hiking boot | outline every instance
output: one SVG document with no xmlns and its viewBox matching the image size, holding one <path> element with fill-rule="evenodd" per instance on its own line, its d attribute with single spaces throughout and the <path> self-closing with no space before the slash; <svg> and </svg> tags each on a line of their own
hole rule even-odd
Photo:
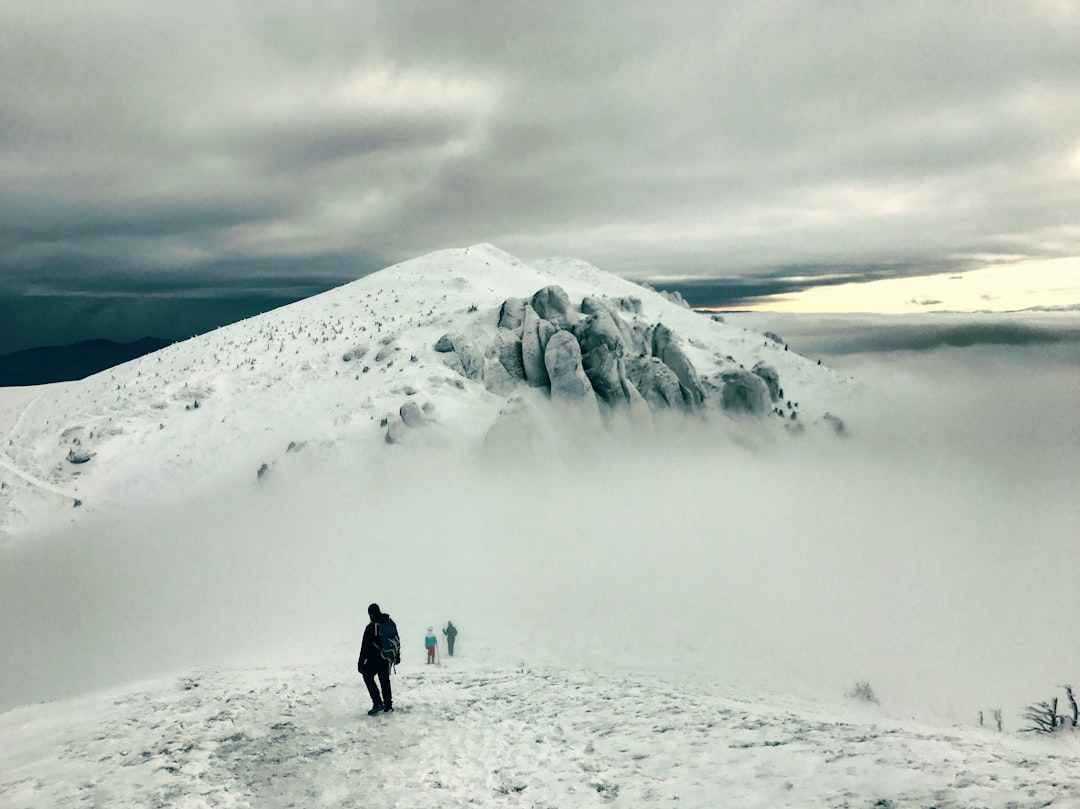
<svg viewBox="0 0 1080 809">
<path fill-rule="evenodd" d="M 394 707 L 392 705 L 388 705 L 382 710 L 387 713 L 392 712 L 394 711 Z"/>
<path fill-rule="evenodd" d="M 369 716 L 373 716 L 383 712 L 384 709 L 382 705 L 377 705 L 367 712 Z"/>
</svg>

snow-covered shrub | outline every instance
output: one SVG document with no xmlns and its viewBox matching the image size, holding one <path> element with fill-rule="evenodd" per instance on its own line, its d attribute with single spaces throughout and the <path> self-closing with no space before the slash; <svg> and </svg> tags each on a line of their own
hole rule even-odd
<svg viewBox="0 0 1080 809">
<path fill-rule="evenodd" d="M 847 696 L 851 699 L 871 704 L 879 704 L 879 701 L 869 683 L 865 681 L 857 681 Z"/>
<path fill-rule="evenodd" d="M 1029 726 L 1022 729 L 1022 732 L 1035 732 L 1045 734 L 1051 734 L 1066 731 L 1075 731 L 1080 723 L 1080 711 L 1071 686 L 1065 685 L 1064 688 L 1071 707 L 1071 716 L 1058 714 L 1058 698 L 1054 697 L 1049 703 L 1045 701 L 1028 705 L 1022 717 L 1029 722 Z"/>
</svg>

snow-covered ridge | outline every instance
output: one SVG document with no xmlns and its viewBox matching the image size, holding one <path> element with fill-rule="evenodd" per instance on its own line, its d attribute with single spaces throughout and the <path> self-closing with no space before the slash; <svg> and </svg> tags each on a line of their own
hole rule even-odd
<svg viewBox="0 0 1080 809">
<path fill-rule="evenodd" d="M 497 341 L 501 307 L 508 298 L 528 299 L 544 287 L 559 286 L 576 306 L 587 297 L 607 300 L 634 299 L 638 321 L 662 325 L 672 333 L 678 348 L 703 376 L 714 376 L 724 368 L 767 364 L 777 371 L 787 399 L 775 412 L 790 420 L 796 404 L 804 422 L 821 421 L 849 381 L 761 336 L 693 312 L 652 291 L 574 259 L 550 259 L 529 265 L 488 244 L 438 252 L 399 264 L 339 288 L 178 344 L 79 382 L 49 386 L 0 408 L 0 534 L 17 532 L 88 514 L 171 497 L 229 476 L 249 476 L 253 481 L 291 451 L 349 441 L 382 445 L 389 427 L 407 402 L 449 442 L 471 447 L 480 444 L 514 395 L 513 389 L 467 377 L 434 347 L 445 334 L 464 334 L 486 351 Z"/>
<path fill-rule="evenodd" d="M 503 806 L 768 807 L 1027 807 L 1076 805 L 1076 746 L 1058 745 L 1051 757 L 1039 740 L 977 728 L 935 727 L 891 717 L 874 706 L 820 704 L 759 693 L 739 693 L 720 685 L 629 673 L 486 664 L 458 657 L 443 666 L 406 665 L 394 679 L 396 713 L 366 718 L 366 695 L 358 677 L 342 664 L 352 650 L 343 650 L 338 660 L 325 659 L 283 668 L 192 671 L 109 694 L 21 708 L 0 716 L 0 804 L 24 807 L 67 806 L 82 802 L 115 807 L 180 806 L 282 807 L 287 806 L 392 807 Z"/>
</svg>

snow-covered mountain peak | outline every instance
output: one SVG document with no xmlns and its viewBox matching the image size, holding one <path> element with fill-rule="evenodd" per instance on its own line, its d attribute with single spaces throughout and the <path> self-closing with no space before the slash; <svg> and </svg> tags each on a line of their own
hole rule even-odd
<svg viewBox="0 0 1080 809">
<path fill-rule="evenodd" d="M 77 382 L 28 389 L 0 406 L 4 440 L 0 455 L 0 533 L 16 533 L 98 510 L 124 509 L 141 502 L 173 498 L 225 478 L 258 480 L 301 449 L 353 442 L 382 453 L 416 435 L 416 424 L 440 441 L 472 448 L 483 446 L 493 431 L 504 437 L 507 421 L 519 429 L 523 410 L 558 424 L 561 417 L 548 406 L 577 397 L 586 402 L 592 426 L 600 428 L 622 419 L 646 421 L 658 410 L 674 409 L 693 419 L 731 419 L 737 409 L 755 411 L 753 421 L 784 430 L 819 423 L 848 385 L 848 380 L 762 336 L 716 321 L 648 289 L 574 259 L 549 259 L 527 264 L 490 244 L 436 252 L 393 266 L 333 290 L 199 336 Z M 562 354 L 546 350 L 556 331 Z M 773 372 L 750 373 L 755 366 L 768 366 Z"/>
</svg>

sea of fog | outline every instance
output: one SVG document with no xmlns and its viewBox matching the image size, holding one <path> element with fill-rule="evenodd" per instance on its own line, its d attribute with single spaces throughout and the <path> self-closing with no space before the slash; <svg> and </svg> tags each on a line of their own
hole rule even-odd
<svg viewBox="0 0 1080 809">
<path fill-rule="evenodd" d="M 881 348 L 881 323 L 862 324 L 840 349 L 808 320 L 754 318 L 754 328 L 774 328 L 800 350 L 860 379 L 863 393 L 835 408 L 848 426 L 843 440 L 822 429 L 792 438 L 770 435 L 748 424 L 667 426 L 630 443 L 591 436 L 530 457 L 499 458 L 393 446 L 365 458 L 344 447 L 306 451 L 290 470 L 264 483 L 224 483 L 212 494 L 149 513 L 97 517 L 53 534 L 8 544 L 0 553 L 0 707 L 54 699 L 183 668 L 359 642 L 367 603 L 377 601 L 396 618 L 406 644 L 420 645 L 425 628 L 452 619 L 461 629 L 462 653 L 590 667 L 653 669 L 833 699 L 862 679 L 893 709 L 964 720 L 998 707 L 1014 718 L 1026 703 L 1051 697 L 1059 684 L 1080 680 L 1080 602 L 1074 565 L 1080 512 L 1080 341 L 1064 340 Z"/>
</svg>

